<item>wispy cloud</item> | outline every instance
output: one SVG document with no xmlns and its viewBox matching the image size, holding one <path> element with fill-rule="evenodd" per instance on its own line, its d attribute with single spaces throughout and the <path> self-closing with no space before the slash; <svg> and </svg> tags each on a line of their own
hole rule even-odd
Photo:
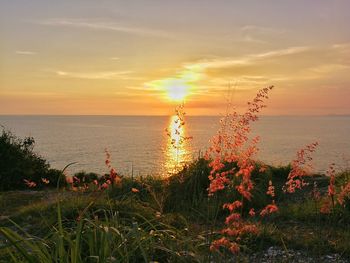
<svg viewBox="0 0 350 263">
<path fill-rule="evenodd" d="M 343 50 L 348 46 L 344 45 L 316 47 L 310 46 L 297 46 L 251 54 L 235 58 L 219 58 L 203 59 L 186 63 L 179 67 L 173 76 L 169 76 L 146 82 L 145 86 L 160 91 L 166 90 L 168 86 L 191 85 L 191 93 L 194 94 L 195 92 L 205 94 L 209 92 L 219 92 L 222 87 L 227 91 L 228 80 L 237 81 L 240 89 L 245 90 L 253 89 L 271 83 L 291 83 L 302 80 L 312 80 L 330 78 L 330 73 L 335 74 L 342 74 L 350 68 L 350 65 L 342 59 Z M 183 81 L 183 76 L 186 72 L 198 77 L 187 81 Z M 327 64 L 323 63 L 328 60 Z"/>
<path fill-rule="evenodd" d="M 267 59 L 271 60 L 271 59 L 289 55 L 296 54 L 309 50 L 309 47 L 289 47 L 289 48 L 254 54 L 249 55 L 239 58 L 218 58 L 212 59 L 202 60 L 195 62 L 185 64 L 182 69 L 179 69 L 177 73 L 172 77 L 168 77 L 154 80 L 144 83 L 145 86 L 155 90 L 163 91 L 177 86 L 181 87 L 186 86 L 190 91 L 194 83 L 198 83 L 206 77 L 206 71 L 210 69 L 222 69 L 231 67 L 236 66 L 240 66 L 251 65 L 258 62 L 263 61 Z M 257 79 L 261 80 L 261 75 L 254 79 L 255 80 L 250 79 L 249 83 L 256 83 Z M 219 79 L 216 79 L 213 84 L 217 84 Z M 246 82 L 248 82 L 247 75 L 245 78 Z M 208 79 L 206 80 L 209 82 L 212 80 Z M 226 85 L 228 83 L 225 81 Z"/>
<path fill-rule="evenodd" d="M 301 47 L 291 47 L 284 49 L 277 50 L 260 53 L 248 55 L 240 58 L 223 58 L 208 60 L 203 60 L 198 62 L 194 64 L 187 65 L 186 67 L 190 67 L 194 65 L 203 67 L 204 68 L 222 68 L 234 66 L 239 65 L 246 65 L 255 63 L 262 60 L 275 58 L 290 55 L 301 53 L 309 50 L 311 48 L 307 47 L 299 46 Z"/>
<path fill-rule="evenodd" d="M 284 30 L 269 27 L 265 27 L 254 25 L 245 25 L 238 30 L 238 35 L 234 41 L 237 42 L 249 43 L 254 44 L 265 44 L 269 43 L 270 40 L 271 42 L 271 37 L 274 36 L 280 35 L 284 33 Z"/>
<path fill-rule="evenodd" d="M 112 22 L 100 21 L 91 21 L 79 19 L 52 19 L 48 20 L 39 22 L 39 24 L 51 26 L 59 26 L 75 28 L 88 29 L 93 30 L 110 31 L 138 35 L 144 36 L 148 36 L 166 38 L 172 38 L 172 36 L 167 32 L 161 30 L 139 27 L 124 25 Z"/>
<path fill-rule="evenodd" d="M 328 63 L 326 64 L 320 65 L 310 69 L 312 71 L 315 73 L 320 74 L 328 74 L 341 71 L 344 70 L 348 70 L 350 69 L 350 65 L 338 64 L 332 64 Z"/>
<path fill-rule="evenodd" d="M 246 25 L 242 27 L 241 28 L 241 32 L 253 33 L 262 34 L 281 34 L 285 32 L 284 30 L 274 28 L 270 27 L 266 27 L 254 25 Z"/>
<path fill-rule="evenodd" d="M 130 71 L 113 71 L 93 72 L 70 72 L 64 71 L 58 70 L 60 71 L 54 71 L 57 76 L 68 78 L 88 79 L 95 80 L 104 80 L 119 79 L 126 80 L 130 79 L 134 79 L 136 78 L 129 75 L 134 72 Z"/>
<path fill-rule="evenodd" d="M 340 43 L 334 44 L 333 43 L 332 48 L 337 49 L 342 49 L 349 50 L 350 48 L 350 42 L 346 42 L 344 43 Z"/>
<path fill-rule="evenodd" d="M 19 50 L 15 51 L 16 54 L 21 55 L 36 55 L 37 53 L 37 52 L 22 50 Z"/>
</svg>

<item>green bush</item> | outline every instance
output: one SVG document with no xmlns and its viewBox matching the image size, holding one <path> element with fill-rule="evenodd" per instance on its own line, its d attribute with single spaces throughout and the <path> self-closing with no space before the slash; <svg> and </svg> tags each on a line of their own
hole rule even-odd
<svg viewBox="0 0 350 263">
<path fill-rule="evenodd" d="M 167 211 L 175 211 L 190 207 L 193 208 L 197 208 L 207 199 L 208 195 L 209 180 L 208 177 L 210 173 L 210 169 L 208 165 L 208 161 L 204 159 L 200 159 L 185 167 L 179 173 L 169 178 L 168 192 L 168 196 L 166 206 Z"/>
<path fill-rule="evenodd" d="M 54 169 L 50 169 L 48 162 L 32 151 L 35 144 L 34 138 L 30 137 L 26 137 L 25 139 L 20 139 L 8 131 L 2 130 L 0 138 L 0 191 L 15 190 L 25 189 L 28 188 L 24 182 L 25 179 L 35 182 L 37 185 L 36 189 L 42 188 L 45 186 L 56 186 L 58 178 L 61 178 L 61 172 Z M 43 178 L 49 180 L 48 185 L 42 181 Z"/>
</svg>

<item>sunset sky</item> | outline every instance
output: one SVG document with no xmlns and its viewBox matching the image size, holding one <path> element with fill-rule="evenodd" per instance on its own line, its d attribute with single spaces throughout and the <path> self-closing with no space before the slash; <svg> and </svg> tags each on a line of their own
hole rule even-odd
<svg viewBox="0 0 350 263">
<path fill-rule="evenodd" d="M 350 114 L 350 0 L 289 1 L 263 0 L 247 1 L 202 0 L 182 1 L 153 0 L 125 1 L 69 0 L 65 1 L 33 0 L 28 1 L 4 0 L 0 5 L 0 114 L 80 114 L 135 115 L 163 115 L 171 113 L 175 104 L 184 98 L 188 115 L 219 115 L 224 108 L 230 83 L 234 102 L 240 108 L 260 88 L 270 85 L 275 85 L 266 114 L 278 115 L 291 114 Z"/>
</svg>

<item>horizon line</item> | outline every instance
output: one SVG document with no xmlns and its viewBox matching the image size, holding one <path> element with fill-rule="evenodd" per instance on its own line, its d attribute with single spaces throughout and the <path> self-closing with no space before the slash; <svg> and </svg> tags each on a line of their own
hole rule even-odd
<svg viewBox="0 0 350 263">
<path fill-rule="evenodd" d="M 94 117 L 92 116 L 99 117 L 167 117 L 172 116 L 171 114 L 153 115 L 131 114 L 0 114 L 0 118 L 1 116 L 12 117 Z M 350 112 L 349 114 L 261 114 L 257 116 L 259 117 L 327 117 L 331 117 L 350 116 Z M 199 115 L 198 114 L 192 115 L 187 114 L 187 117 L 220 117 L 224 116 L 223 114 L 211 115 L 207 115 L 203 114 Z"/>
</svg>

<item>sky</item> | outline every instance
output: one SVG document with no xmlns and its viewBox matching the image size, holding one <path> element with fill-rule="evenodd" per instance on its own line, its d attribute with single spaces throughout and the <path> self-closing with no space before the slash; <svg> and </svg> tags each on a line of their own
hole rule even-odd
<svg viewBox="0 0 350 263">
<path fill-rule="evenodd" d="M 274 115 L 307 115 L 350 114 L 350 1 L 346 0 L 279 0 L 186 0 L 119 0 L 63 0 L 59 1 L 43 0 L 0 0 L 0 114 L 95 115 L 169 115 L 178 103 L 184 101 L 187 113 L 191 115 L 220 115 L 224 109 L 229 95 L 237 109 L 244 109 L 248 100 L 262 87 L 274 85 L 265 114 Z"/>
</svg>

